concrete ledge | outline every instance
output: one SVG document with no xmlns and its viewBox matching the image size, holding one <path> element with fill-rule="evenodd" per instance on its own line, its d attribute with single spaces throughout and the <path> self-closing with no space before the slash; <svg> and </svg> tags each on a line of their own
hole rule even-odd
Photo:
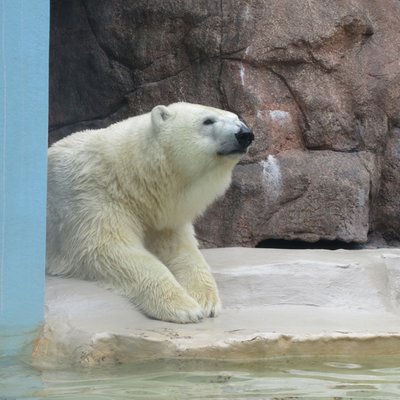
<svg viewBox="0 0 400 400">
<path fill-rule="evenodd" d="M 88 366 L 164 358 L 194 358 L 228 360 L 252 360 L 278 356 L 369 355 L 400 354 L 400 249 L 360 250 L 347 251 L 260 249 L 230 248 L 205 250 L 204 254 L 211 265 L 219 286 L 224 307 L 220 316 L 197 324 L 181 325 L 151 320 L 141 314 L 124 298 L 91 282 L 72 279 L 47 278 L 47 303 L 46 322 L 41 335 L 35 344 L 34 363 L 44 366 L 77 365 Z"/>
</svg>

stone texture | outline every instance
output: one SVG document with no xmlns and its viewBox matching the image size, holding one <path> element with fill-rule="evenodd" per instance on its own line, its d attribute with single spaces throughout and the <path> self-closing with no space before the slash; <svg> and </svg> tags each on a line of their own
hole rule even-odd
<svg viewBox="0 0 400 400">
<path fill-rule="evenodd" d="M 229 245 L 253 245 L 270 238 L 312 241 L 324 239 L 366 243 L 369 235 L 383 235 L 386 240 L 400 240 L 399 168 L 400 84 L 400 4 L 398 0 L 326 0 L 292 1 L 256 0 L 148 1 L 123 1 L 73 0 L 62 2 L 52 0 L 50 106 L 50 143 L 76 130 L 105 126 L 115 121 L 147 111 L 157 104 L 186 101 L 206 104 L 235 111 L 255 130 L 256 142 L 235 172 L 233 185 L 224 200 L 213 207 L 198 223 L 199 238 L 204 246 Z"/>
<path fill-rule="evenodd" d="M 46 286 L 46 322 L 42 333 L 36 342 L 34 352 L 34 363 L 42 368 L 65 368 L 79 365 L 88 367 L 160 359 L 244 360 L 249 361 L 279 357 L 294 357 L 371 356 L 400 355 L 400 300 L 399 295 L 400 249 L 355 250 L 351 251 L 251 249 L 231 248 L 205 250 L 204 254 L 211 266 L 220 290 L 223 307 L 221 314 L 215 318 L 209 318 L 197 324 L 175 324 L 149 319 L 134 309 L 127 299 L 92 282 L 61 278 L 48 278 Z"/>
<path fill-rule="evenodd" d="M 238 166 L 234 173 L 233 183 L 226 196 L 212 207 L 207 214 L 197 225 L 198 237 L 205 246 L 226 246 L 238 242 L 245 246 L 253 247 L 265 238 L 294 240 L 299 238 L 312 242 L 321 239 L 366 242 L 369 229 L 370 166 L 372 161 L 368 152 L 353 153 L 343 153 L 324 151 L 312 152 L 286 151 L 274 156 L 269 156 L 267 160 Z M 210 242 L 209 230 L 215 234 Z"/>
<path fill-rule="evenodd" d="M 400 225 L 400 165 L 400 128 L 395 128 L 390 133 L 387 143 L 383 164 L 381 180 L 381 185 L 378 198 L 378 206 L 375 215 L 377 219 L 378 230 L 382 232 L 385 238 L 389 241 L 399 239 Z"/>
</svg>

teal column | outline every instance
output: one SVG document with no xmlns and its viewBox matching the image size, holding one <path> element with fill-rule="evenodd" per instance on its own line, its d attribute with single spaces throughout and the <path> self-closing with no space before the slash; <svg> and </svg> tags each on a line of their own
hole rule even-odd
<svg viewBox="0 0 400 400">
<path fill-rule="evenodd" d="M 49 0 L 0 0 L 0 356 L 18 354 L 24 345 L 30 343 L 43 321 L 44 308 L 46 186 L 48 114 L 48 57 L 49 35 Z"/>
</svg>

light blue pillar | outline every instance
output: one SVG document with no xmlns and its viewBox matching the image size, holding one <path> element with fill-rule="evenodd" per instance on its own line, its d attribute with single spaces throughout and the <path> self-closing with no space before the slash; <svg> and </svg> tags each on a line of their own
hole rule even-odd
<svg viewBox="0 0 400 400">
<path fill-rule="evenodd" d="M 23 346 L 31 341 L 43 321 L 44 305 L 45 222 L 48 109 L 48 58 L 49 36 L 49 0 L 0 0 L 0 356 L 17 354 Z"/>
</svg>

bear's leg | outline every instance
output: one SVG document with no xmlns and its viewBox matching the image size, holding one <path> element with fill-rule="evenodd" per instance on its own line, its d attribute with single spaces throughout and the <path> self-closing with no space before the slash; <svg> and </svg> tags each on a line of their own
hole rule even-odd
<svg viewBox="0 0 400 400">
<path fill-rule="evenodd" d="M 216 283 L 214 278 L 211 273 L 210 269 L 199 249 L 192 225 L 186 225 L 180 229 L 170 230 L 165 230 L 154 235 L 149 242 L 149 249 L 157 255 L 170 270 L 178 281 L 187 291 L 203 308 L 205 316 L 216 316 L 219 312 L 221 308 L 221 304 Z"/>
<path fill-rule="evenodd" d="M 119 243 L 109 244 L 96 255 L 101 262 L 96 269 L 96 278 L 104 283 L 117 289 L 131 300 L 144 313 L 152 318 L 179 323 L 186 323 L 197 322 L 205 316 L 202 308 L 186 291 L 177 281 L 167 267 L 143 247 L 133 247 Z"/>
</svg>

